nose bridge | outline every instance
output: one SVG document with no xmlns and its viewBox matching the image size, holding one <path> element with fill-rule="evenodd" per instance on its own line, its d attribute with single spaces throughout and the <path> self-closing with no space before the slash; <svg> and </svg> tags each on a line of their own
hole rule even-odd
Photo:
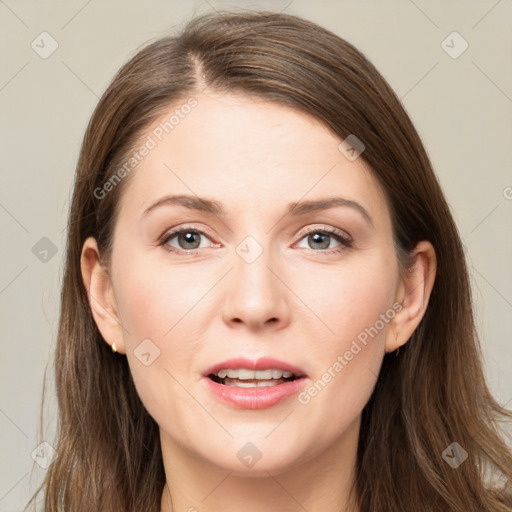
<svg viewBox="0 0 512 512">
<path fill-rule="evenodd" d="M 253 235 L 248 235 L 239 243 L 235 250 L 236 254 L 235 263 L 235 276 L 237 283 L 236 287 L 246 295 L 246 300 L 255 302 L 258 300 L 270 300 L 270 295 L 274 295 L 273 291 L 276 286 L 275 277 L 268 267 L 273 267 L 271 250 L 270 250 L 268 238 L 260 242 L 261 236 L 256 239 Z"/>
<path fill-rule="evenodd" d="M 233 257 L 233 270 L 225 308 L 225 321 L 241 321 L 253 325 L 263 324 L 272 319 L 273 323 L 277 320 L 282 321 L 287 318 L 286 297 L 286 289 L 275 274 L 280 272 L 280 267 L 278 257 L 274 257 L 271 250 L 268 237 L 260 241 L 264 237 L 261 235 L 257 238 L 248 234 L 236 247 Z"/>
</svg>

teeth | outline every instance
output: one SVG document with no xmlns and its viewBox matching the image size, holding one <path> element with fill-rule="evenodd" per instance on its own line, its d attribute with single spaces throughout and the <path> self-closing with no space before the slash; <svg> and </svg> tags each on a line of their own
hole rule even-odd
<svg viewBox="0 0 512 512">
<path fill-rule="evenodd" d="M 255 379 L 268 380 L 273 378 L 273 370 L 271 369 L 267 370 L 261 371 L 255 371 L 254 373 L 254 377 Z"/>
<path fill-rule="evenodd" d="M 231 373 L 232 372 L 236 375 L 232 378 L 237 378 L 241 380 L 245 380 L 256 379 L 255 375 L 257 372 L 246 369 L 241 369 L 237 370 L 233 370 L 229 372 Z"/>
<path fill-rule="evenodd" d="M 226 378 L 244 380 L 257 380 L 268 381 L 272 379 L 290 378 L 293 374 L 291 372 L 274 369 L 260 370 L 256 371 L 242 368 L 243 369 L 222 369 L 216 374 L 220 378 Z"/>
<path fill-rule="evenodd" d="M 226 385 L 236 387 L 250 388 L 257 387 L 262 387 L 275 386 L 279 384 L 279 382 L 272 380 L 261 380 L 258 382 L 245 382 L 241 380 L 229 380 L 225 382 Z"/>
</svg>

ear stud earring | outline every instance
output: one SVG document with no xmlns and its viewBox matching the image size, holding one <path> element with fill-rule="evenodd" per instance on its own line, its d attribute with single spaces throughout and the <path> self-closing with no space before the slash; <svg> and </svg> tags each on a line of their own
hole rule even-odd
<svg viewBox="0 0 512 512">
<path fill-rule="evenodd" d="M 116 353 L 117 352 L 117 348 L 115 343 L 113 343 L 111 347 L 112 348 L 112 352 Z"/>
</svg>

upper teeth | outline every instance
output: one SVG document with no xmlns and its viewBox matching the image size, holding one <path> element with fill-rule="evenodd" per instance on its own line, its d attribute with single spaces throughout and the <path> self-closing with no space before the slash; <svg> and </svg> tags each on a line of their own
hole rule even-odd
<svg viewBox="0 0 512 512">
<path fill-rule="evenodd" d="M 237 378 L 241 380 L 259 379 L 266 380 L 273 379 L 290 378 L 293 374 L 290 372 L 277 369 L 269 369 L 265 370 L 257 371 L 246 369 L 224 369 L 219 371 L 216 375 L 220 378 Z"/>
</svg>

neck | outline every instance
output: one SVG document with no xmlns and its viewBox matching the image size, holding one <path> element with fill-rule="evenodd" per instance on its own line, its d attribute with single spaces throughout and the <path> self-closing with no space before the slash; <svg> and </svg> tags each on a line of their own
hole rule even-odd
<svg viewBox="0 0 512 512">
<path fill-rule="evenodd" d="M 227 469 L 223 469 L 187 451 L 172 441 L 170 437 L 161 430 L 161 444 L 167 482 L 162 495 L 162 512 L 238 512 L 242 510 L 246 512 L 300 512 L 318 510 L 325 512 L 360 512 L 356 506 L 348 507 L 350 488 L 355 478 L 356 455 L 360 424 L 360 417 L 343 434 L 343 436 L 330 445 L 322 452 L 310 458 L 301 457 L 301 462 L 287 468 L 271 468 L 259 472 L 257 476 L 240 475 Z"/>
</svg>

